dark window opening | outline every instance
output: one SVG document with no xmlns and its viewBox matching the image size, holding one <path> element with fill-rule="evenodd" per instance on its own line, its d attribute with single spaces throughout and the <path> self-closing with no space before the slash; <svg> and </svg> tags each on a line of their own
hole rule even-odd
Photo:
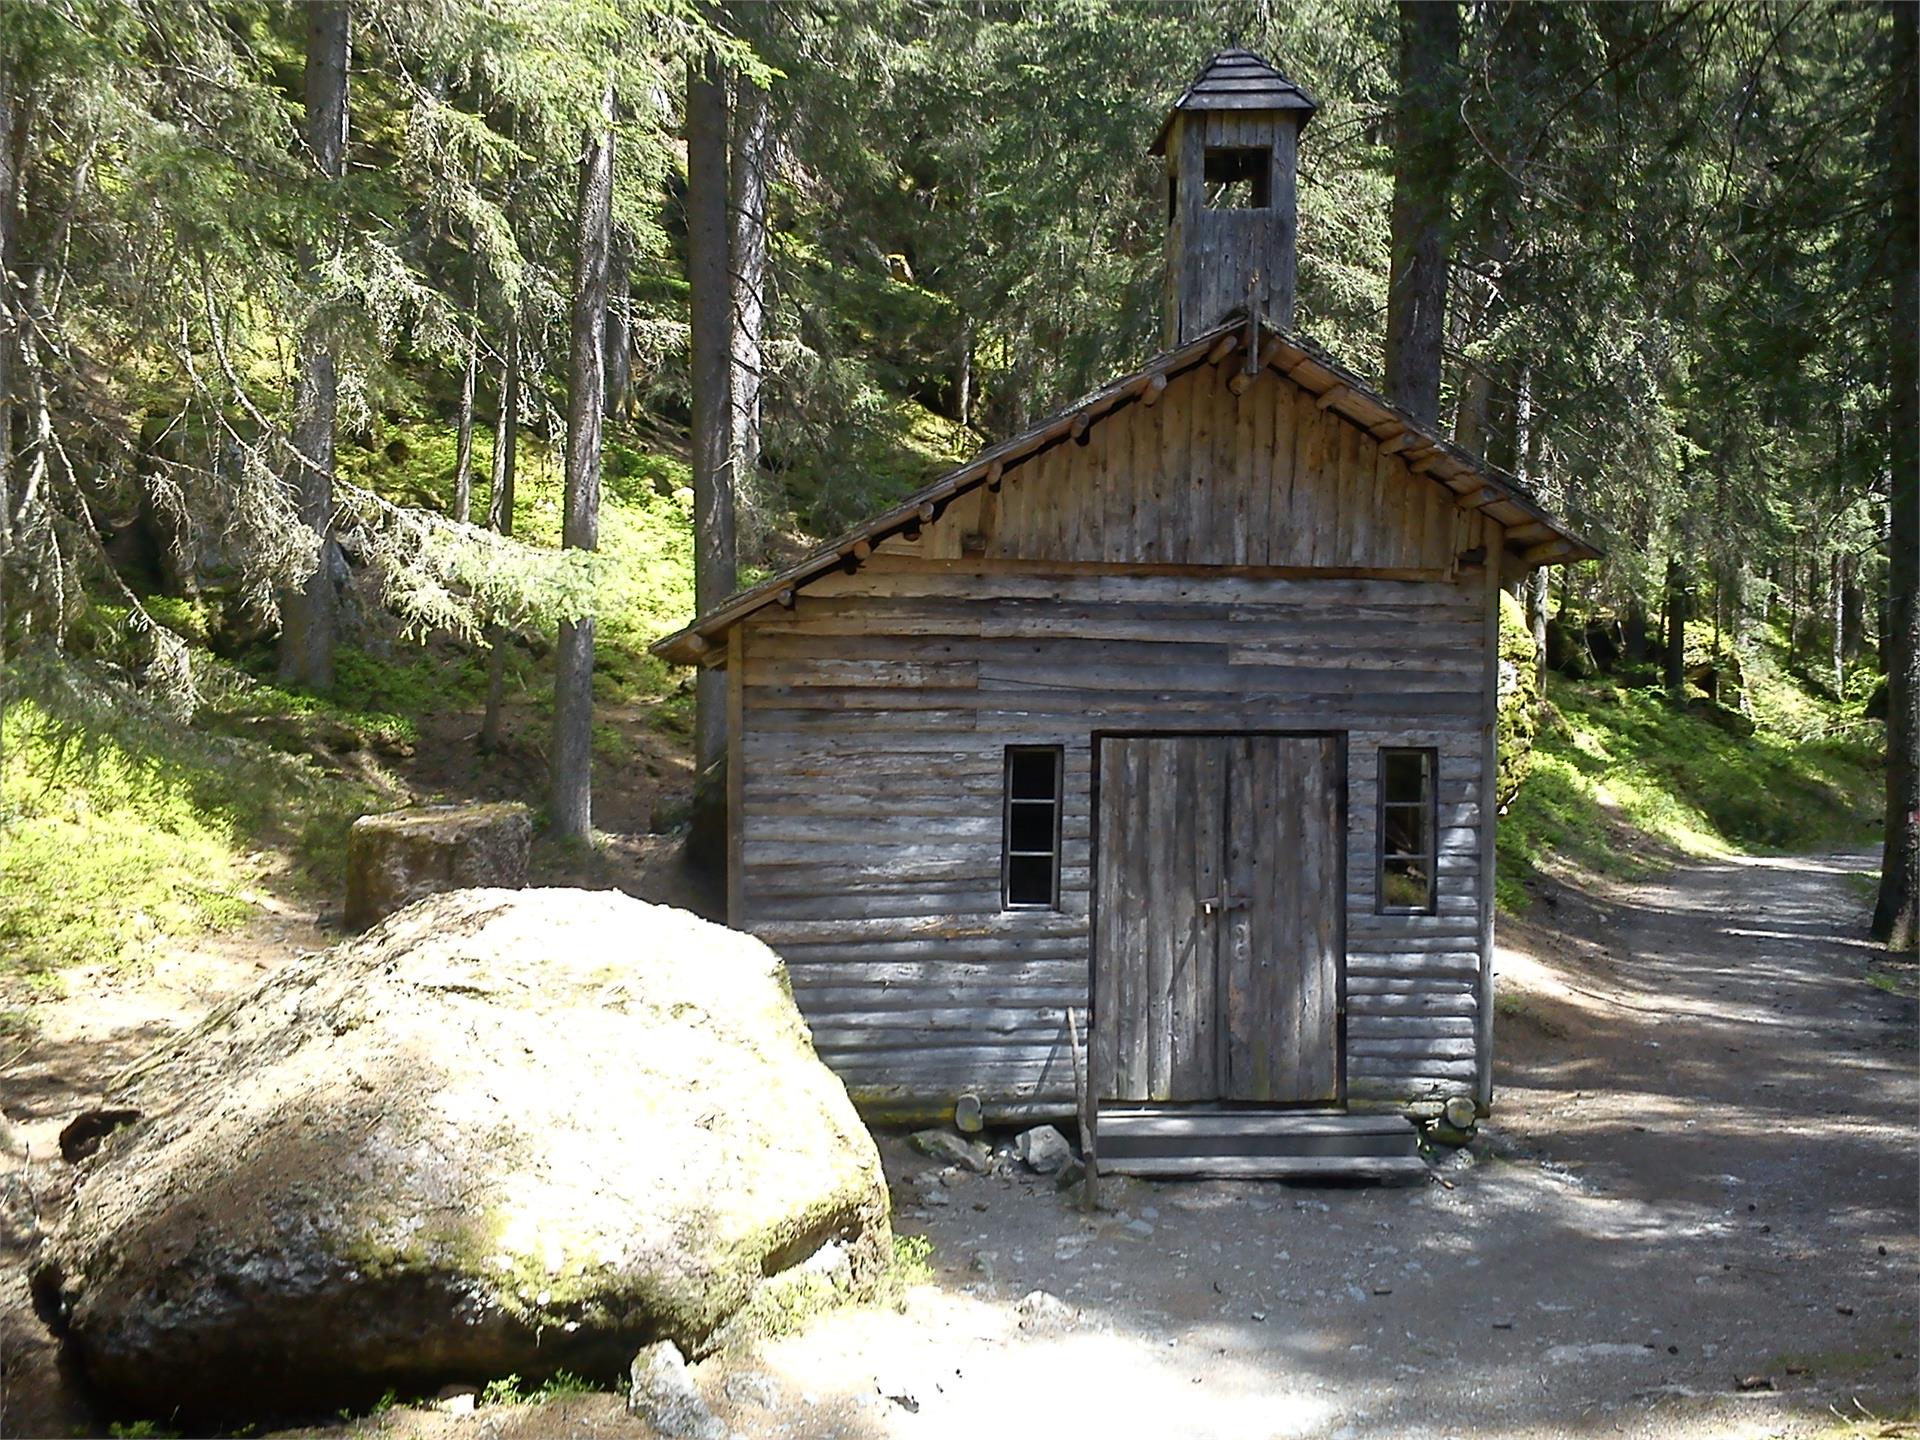
<svg viewBox="0 0 1920 1440">
<path fill-rule="evenodd" d="M 1003 867 L 1003 905 L 1009 909 L 1050 909 L 1058 907 L 1062 780 L 1062 750 L 1057 747 L 1008 747 L 1005 757 Z"/>
<path fill-rule="evenodd" d="M 1379 858 L 1377 909 L 1379 913 L 1434 913 L 1436 902 L 1437 819 L 1436 796 L 1437 753 L 1430 749 L 1382 749 L 1379 753 L 1379 797 L 1377 839 Z"/>
<path fill-rule="evenodd" d="M 1204 155 L 1204 184 L 1207 207 L 1217 209 L 1267 209 L 1270 203 L 1271 151 L 1268 147 L 1239 147 L 1235 148 L 1208 148 Z"/>
</svg>

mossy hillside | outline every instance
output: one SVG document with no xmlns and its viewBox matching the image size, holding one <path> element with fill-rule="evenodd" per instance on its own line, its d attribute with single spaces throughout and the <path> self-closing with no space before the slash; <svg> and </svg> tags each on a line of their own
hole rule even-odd
<svg viewBox="0 0 1920 1440">
<path fill-rule="evenodd" d="M 692 498 L 688 466 L 674 456 L 644 449 L 628 433 L 610 435 L 603 456 L 603 490 L 593 596 L 596 615 L 596 698 L 604 703 L 674 699 L 682 688 L 679 675 L 646 653 L 648 644 L 692 615 Z M 450 507 L 455 452 L 453 432 L 444 425 L 398 421 L 382 427 L 383 442 L 343 451 L 341 470 L 348 479 L 388 499 L 445 513 Z M 534 547 L 558 548 L 562 536 L 565 471 L 561 455 L 540 436 L 523 433 L 516 452 L 514 537 Z M 485 519 L 493 437 L 482 430 L 475 434 L 473 515 Z M 476 651 L 461 670 L 461 703 L 477 703 L 484 690 L 484 659 Z M 400 643 L 392 650 L 395 663 L 445 668 L 425 650 Z M 546 635 L 532 636 L 543 647 Z"/>
<path fill-rule="evenodd" d="M 1544 870 L 1630 876 L 1660 869 L 1678 857 L 1871 845 L 1877 834 L 1884 762 L 1878 725 L 1859 723 L 1858 705 L 1822 698 L 1775 665 L 1762 662 L 1745 665 L 1758 728 L 1749 738 L 1727 732 L 1700 715 L 1677 710 L 1660 690 L 1549 676 L 1545 710 L 1533 751 L 1530 775 L 1500 821 L 1498 887 L 1501 904 L 1511 909 L 1524 903 L 1526 882 Z M 1789 732 L 1769 718 L 1791 715 L 1802 722 Z"/>
</svg>

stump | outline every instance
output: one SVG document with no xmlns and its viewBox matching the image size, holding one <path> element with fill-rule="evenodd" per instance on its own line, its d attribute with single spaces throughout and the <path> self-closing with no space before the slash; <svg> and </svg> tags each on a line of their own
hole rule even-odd
<svg viewBox="0 0 1920 1440">
<path fill-rule="evenodd" d="M 391 914 L 427 896 L 453 890 L 486 887 L 518 889 L 526 884 L 531 831 L 531 816 L 523 804 L 496 804 L 424 807 L 359 818 L 349 835 L 345 924 L 352 931 L 365 930 Z"/>
</svg>

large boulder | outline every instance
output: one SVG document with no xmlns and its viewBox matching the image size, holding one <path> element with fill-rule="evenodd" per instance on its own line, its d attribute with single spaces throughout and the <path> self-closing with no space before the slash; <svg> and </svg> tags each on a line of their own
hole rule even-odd
<svg viewBox="0 0 1920 1440">
<path fill-rule="evenodd" d="M 526 883 L 532 828 L 528 808 L 515 802 L 421 807 L 360 817 L 349 830 L 345 922 L 348 930 L 363 930 L 428 895 L 469 888 L 519 888 Z"/>
<path fill-rule="evenodd" d="M 669 1338 L 691 1354 L 780 1274 L 830 1248 L 854 1288 L 879 1276 L 891 1251 L 885 1186 L 876 1150 L 838 1079 L 818 1061 L 776 955 L 751 937 L 616 892 L 471 890 L 428 899 L 333 952 L 296 959 L 147 1068 L 114 1099 L 145 1117 L 107 1138 L 88 1166 L 73 1208 L 44 1250 L 35 1290 L 96 1388 L 147 1413 L 254 1415 L 367 1402 L 392 1386 L 405 1395 L 515 1373 L 530 1380 L 562 1368 L 612 1379 L 642 1344 Z"/>
</svg>

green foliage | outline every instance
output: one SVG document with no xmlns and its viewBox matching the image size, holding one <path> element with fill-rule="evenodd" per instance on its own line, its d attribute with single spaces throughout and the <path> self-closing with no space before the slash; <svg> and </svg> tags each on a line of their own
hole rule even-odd
<svg viewBox="0 0 1920 1440">
<path fill-rule="evenodd" d="M 1689 713 L 1676 711 L 1658 690 L 1619 688 L 1609 682 L 1573 682 L 1554 675 L 1547 689 L 1552 708 L 1541 726 L 1529 778 L 1500 821 L 1498 882 L 1500 904 L 1511 910 L 1524 904 L 1524 882 L 1544 868 L 1628 876 L 1660 867 L 1676 855 L 1719 856 L 1744 850 L 1779 851 L 1864 843 L 1872 837 L 1878 816 L 1881 751 L 1871 738 L 1796 738 L 1763 728 L 1750 738 L 1735 736 Z M 1783 707 L 1802 703 L 1770 695 L 1764 703 Z M 1771 682 L 1756 687 L 1756 709 L 1773 686 Z"/>
<path fill-rule="evenodd" d="M 530 1389 L 518 1374 L 511 1374 L 488 1382 L 481 1390 L 478 1401 L 482 1405 L 505 1405 L 514 1406 L 537 1405 L 572 1396 L 596 1393 L 598 1386 L 578 1375 L 563 1369 Z"/>
<path fill-rule="evenodd" d="M 1531 768 L 1534 739 L 1538 728 L 1539 702 L 1539 673 L 1532 633 L 1527 624 L 1523 606 L 1502 590 L 1499 620 L 1499 699 L 1497 719 L 1498 762 L 1497 791 L 1499 803 L 1506 804 L 1519 791 Z"/>
<path fill-rule="evenodd" d="M 112 1422 L 108 1428 L 108 1434 L 116 1440 L 174 1440 L 185 1432 L 164 1427 L 150 1418 L 129 1422 Z"/>
<path fill-rule="evenodd" d="M 889 1274 L 892 1284 L 900 1289 L 931 1283 L 935 1277 L 932 1265 L 933 1244 L 929 1237 L 895 1232 L 893 1236 L 892 1261 Z"/>
</svg>

